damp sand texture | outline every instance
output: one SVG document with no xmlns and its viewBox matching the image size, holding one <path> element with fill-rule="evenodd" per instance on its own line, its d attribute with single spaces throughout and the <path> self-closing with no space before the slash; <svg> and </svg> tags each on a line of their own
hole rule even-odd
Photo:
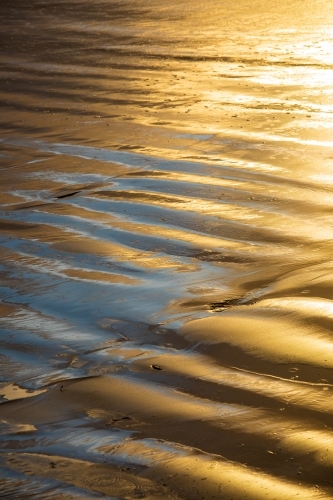
<svg viewBox="0 0 333 500">
<path fill-rule="evenodd" d="M 328 0 L 296 0 L 292 2 L 267 0 L 212 1 L 100 0 L 1 1 L 0 13 L 0 498 L 8 500 L 157 499 L 192 500 L 256 500 L 333 499 L 333 304 L 332 300 L 333 266 L 333 140 L 333 3 Z"/>
</svg>

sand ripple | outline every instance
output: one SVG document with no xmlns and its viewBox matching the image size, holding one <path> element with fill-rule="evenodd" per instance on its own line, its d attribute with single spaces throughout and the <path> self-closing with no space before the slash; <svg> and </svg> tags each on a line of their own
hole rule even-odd
<svg viewBox="0 0 333 500">
<path fill-rule="evenodd" d="M 130 0 L 115 2 L 77 0 L 40 2 L 21 0 L 19 8 L 15 2 L 3 1 L 0 18 L 0 233 L 0 336 L 0 498 L 16 500 L 129 499 L 324 499 L 333 498 L 333 397 L 332 206 L 333 202 L 332 149 L 333 6 L 332 2 L 242 0 L 237 2 Z"/>
</svg>

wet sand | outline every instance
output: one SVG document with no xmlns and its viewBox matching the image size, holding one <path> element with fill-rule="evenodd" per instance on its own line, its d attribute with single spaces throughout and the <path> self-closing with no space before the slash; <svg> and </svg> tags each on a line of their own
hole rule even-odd
<svg viewBox="0 0 333 500">
<path fill-rule="evenodd" d="M 133 0 L 88 2 L 84 0 L 15 2 L 4 0 L 0 7 L 0 203 L 1 340 L 0 363 L 0 498 L 13 500 L 150 499 L 200 500 L 333 499 L 333 344 L 332 340 L 333 122 L 333 5 L 327 0 L 284 2 L 242 0 L 238 2 Z"/>
</svg>

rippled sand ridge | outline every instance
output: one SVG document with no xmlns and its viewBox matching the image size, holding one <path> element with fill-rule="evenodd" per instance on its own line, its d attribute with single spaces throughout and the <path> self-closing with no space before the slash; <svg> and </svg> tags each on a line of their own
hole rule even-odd
<svg viewBox="0 0 333 500">
<path fill-rule="evenodd" d="M 2 0 L 0 7 L 0 291 L 0 498 L 8 500 L 154 499 L 195 500 L 333 499 L 333 87 L 333 3 L 328 0 L 244 0 L 234 1 L 81 0 Z"/>
</svg>

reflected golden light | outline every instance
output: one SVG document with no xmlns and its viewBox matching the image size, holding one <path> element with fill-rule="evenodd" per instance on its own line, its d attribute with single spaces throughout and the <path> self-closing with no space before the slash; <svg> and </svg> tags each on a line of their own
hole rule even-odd
<svg viewBox="0 0 333 500">
<path fill-rule="evenodd" d="M 198 500 L 284 500 L 333 498 L 333 432 L 330 426 L 333 409 L 333 300 L 332 296 L 333 116 L 333 2 L 329 0 L 272 0 L 204 1 L 154 0 L 21 2 L 2 2 L 0 21 L 0 125 L 1 279 L 0 432 L 4 442 L 1 464 L 3 496 L 83 496 L 170 498 Z"/>
</svg>

